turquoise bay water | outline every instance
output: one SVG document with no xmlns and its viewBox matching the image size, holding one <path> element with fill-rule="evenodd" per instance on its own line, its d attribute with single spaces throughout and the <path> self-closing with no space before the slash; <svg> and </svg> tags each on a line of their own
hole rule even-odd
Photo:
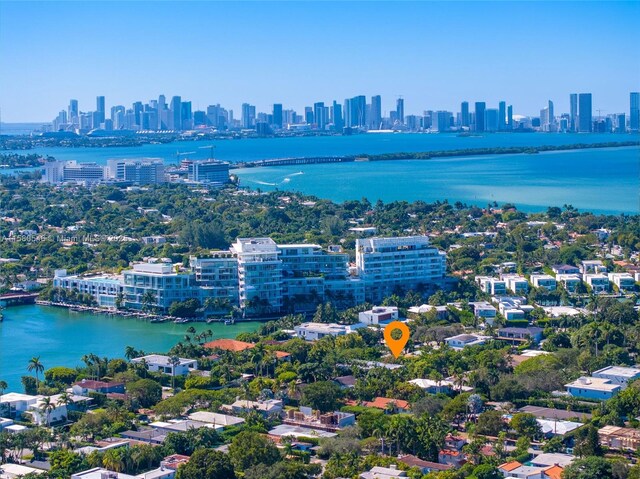
<svg viewBox="0 0 640 479">
<path fill-rule="evenodd" d="M 339 202 L 366 197 L 373 203 L 379 199 L 385 202 L 398 200 L 431 202 L 446 199 L 453 203 L 457 201 L 483 206 L 492 201 L 514 203 L 522 210 L 531 212 L 544 210 L 549 206 L 561 206 L 571 204 L 577 208 L 598 213 L 617 214 L 622 213 L 639 214 L 640 174 L 640 150 L 636 148 L 615 148 L 542 153 L 538 154 L 500 155 L 424 160 L 399 160 L 379 162 L 365 162 L 240 169 L 235 171 L 242 186 L 265 190 L 278 190 L 298 191 Z"/>
<path fill-rule="evenodd" d="M 251 332 L 258 328 L 259 322 L 243 322 L 227 326 L 220 323 L 190 323 L 186 324 L 156 323 L 130 318 L 113 317 L 75 312 L 60 308 L 27 305 L 7 308 L 4 311 L 4 321 L 0 322 L 0 380 L 5 380 L 9 385 L 9 390 L 22 391 L 21 376 L 28 375 L 27 368 L 29 359 L 34 356 L 39 356 L 46 369 L 55 366 L 65 366 L 74 367 L 83 364 L 81 360 L 83 355 L 93 353 L 101 357 L 124 358 L 124 348 L 129 345 L 149 353 L 155 352 L 164 353 L 178 342 L 183 339 L 189 326 L 194 326 L 198 333 L 210 329 L 213 333 L 213 339 L 222 338 L 233 338 L 240 332 Z"/>
<path fill-rule="evenodd" d="M 423 134 L 415 133 L 391 134 L 364 134 L 349 136 L 333 136 L 247 139 L 236 140 L 194 141 L 175 142 L 168 144 L 147 144 L 137 147 L 91 148 L 36 148 L 21 153 L 36 153 L 53 156 L 60 160 L 90 161 L 105 164 L 109 158 L 125 158 L 148 157 L 162 158 L 169 163 L 175 163 L 177 158 L 203 159 L 210 157 L 211 145 L 215 146 L 213 155 L 220 160 L 235 162 L 274 158 L 353 155 L 364 153 L 375 154 L 402 152 L 413 152 L 492 147 L 558 145 L 636 140 L 640 137 L 624 134 L 558 134 L 536 133 L 494 133 L 476 137 L 460 137 L 455 134 Z"/>
</svg>

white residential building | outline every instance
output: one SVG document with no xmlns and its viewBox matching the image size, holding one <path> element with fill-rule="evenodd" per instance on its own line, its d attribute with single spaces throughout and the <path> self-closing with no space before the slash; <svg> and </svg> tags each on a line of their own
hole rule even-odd
<svg viewBox="0 0 640 479">
<path fill-rule="evenodd" d="M 484 300 L 479 302 L 472 302 L 468 303 L 474 308 L 474 315 L 478 318 L 483 318 L 486 322 L 492 323 L 492 320 L 497 316 L 497 310 L 494 306 Z"/>
<path fill-rule="evenodd" d="M 149 371 L 162 373 L 174 376 L 183 376 L 188 375 L 191 371 L 199 369 L 197 360 L 181 358 L 178 358 L 178 362 L 176 364 L 172 364 L 171 357 L 162 355 L 152 354 L 130 360 L 133 363 L 145 363 L 148 367 Z"/>
<path fill-rule="evenodd" d="M 555 291 L 557 287 L 557 282 L 556 278 L 550 275 L 544 274 L 531 274 L 530 278 L 532 285 L 537 288 L 544 288 L 550 291 Z"/>
<path fill-rule="evenodd" d="M 238 262 L 236 257 L 228 251 L 211 252 L 210 257 L 190 257 L 190 269 L 195 275 L 195 280 L 200 287 L 208 291 L 202 296 L 209 297 L 223 301 L 227 301 L 232 305 L 239 306 L 238 277 Z"/>
<path fill-rule="evenodd" d="M 355 330 L 365 326 L 364 324 L 344 325 L 333 323 L 322 323 L 308 322 L 294 327 L 294 330 L 297 336 L 308 341 L 314 341 L 322 338 L 326 336 L 342 336 L 356 331 Z"/>
<path fill-rule="evenodd" d="M 282 288 L 282 262 L 279 257 L 279 250 L 275 242 L 270 238 L 238 238 L 231 248 L 238 260 L 239 290 L 239 300 L 242 307 L 265 313 L 281 311 L 283 301 Z"/>
<path fill-rule="evenodd" d="M 393 321 L 398 321 L 398 307 L 378 306 L 366 311 L 358 313 L 359 322 L 368 325 L 378 325 L 382 323 L 387 323 Z"/>
<path fill-rule="evenodd" d="M 142 158 L 140 159 L 111 159 L 107 161 L 106 175 L 110 180 L 119 181 L 131 182 L 138 185 L 149 184 L 157 184 L 165 182 L 164 173 L 164 163 L 162 159 L 158 158 Z"/>
<path fill-rule="evenodd" d="M 583 277 L 586 284 L 589 285 L 594 293 L 598 293 L 605 292 L 609 291 L 610 284 L 609 283 L 609 279 L 607 275 L 603 273 L 591 273 L 587 274 L 584 274 Z"/>
<path fill-rule="evenodd" d="M 485 344 L 486 341 L 491 338 L 489 336 L 485 336 L 473 334 L 461 334 L 451 337 L 445 338 L 445 342 L 452 348 L 458 350 L 462 349 L 468 346 L 479 345 Z"/>
<path fill-rule="evenodd" d="M 570 293 L 575 293 L 578 289 L 582 281 L 582 280 L 579 274 L 572 273 L 570 274 L 556 274 L 556 280 L 562 284 L 566 290 Z"/>
<path fill-rule="evenodd" d="M 514 274 L 510 274 L 506 275 L 502 275 L 502 279 L 506 282 L 507 288 L 515 294 L 526 294 L 529 288 L 529 284 L 526 278 L 520 275 Z"/>
<path fill-rule="evenodd" d="M 624 291 L 629 291 L 635 289 L 635 280 L 634 276 L 629 273 L 608 273 L 609 280 L 615 284 L 619 290 Z"/>
<path fill-rule="evenodd" d="M 132 270 L 124 270 L 123 275 L 124 288 L 123 286 L 124 302 L 127 307 L 133 309 L 142 309 L 146 306 L 154 307 L 166 312 L 173 302 L 184 301 L 188 299 L 202 299 L 202 290 L 197 286 L 194 273 L 176 272 L 177 266 L 170 263 L 156 262 L 134 264 Z M 156 300 L 147 305 L 145 298 L 152 298 Z"/>
<path fill-rule="evenodd" d="M 99 183 L 105 180 L 105 167 L 94 163 L 79 163 L 75 161 L 53 161 L 47 162 L 44 166 L 44 173 L 41 181 L 46 183 L 55 184 L 59 184 L 67 182 L 88 185 Z"/>
<path fill-rule="evenodd" d="M 565 385 L 568 393 L 572 396 L 586 399 L 603 400 L 609 399 L 616 395 L 622 388 L 619 384 L 615 384 L 609 379 L 590 377 L 581 377 L 571 383 Z"/>
<path fill-rule="evenodd" d="M 580 269 L 581 274 L 587 274 L 606 273 L 607 269 L 604 265 L 602 261 L 598 260 L 586 260 L 581 262 Z"/>
<path fill-rule="evenodd" d="M 115 302 L 118 294 L 123 292 L 122 276 L 106 274 L 91 275 L 83 276 L 76 275 L 68 276 L 65 269 L 55 270 L 53 282 L 54 287 L 75 291 L 93 296 L 99 306 L 115 309 Z"/>
<path fill-rule="evenodd" d="M 398 289 L 406 291 L 423 289 L 430 286 L 439 285 L 444 281 L 446 270 L 446 255 L 430 245 L 427 235 L 406 237 L 384 238 L 376 237 L 356 240 L 356 266 L 359 277 L 365 282 L 365 299 L 374 302 L 378 302 Z"/>
<path fill-rule="evenodd" d="M 500 279 L 486 276 L 478 276 L 474 279 L 480 286 L 483 292 L 492 295 L 505 295 L 507 292 L 507 287 L 506 282 Z"/>
<path fill-rule="evenodd" d="M 592 376 L 596 378 L 607 379 L 613 384 L 617 384 L 621 386 L 622 389 L 625 389 L 629 383 L 639 378 L 640 378 L 640 369 L 636 367 L 612 366 L 608 366 L 593 373 Z"/>
</svg>

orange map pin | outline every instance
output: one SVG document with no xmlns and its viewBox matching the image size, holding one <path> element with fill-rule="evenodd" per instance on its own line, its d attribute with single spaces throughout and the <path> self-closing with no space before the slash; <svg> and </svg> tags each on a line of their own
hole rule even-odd
<svg viewBox="0 0 640 479">
<path fill-rule="evenodd" d="M 390 349 L 395 358 L 399 357 L 407 343 L 409 339 L 410 333 L 409 329 L 406 324 L 399 321 L 394 321 L 386 326 L 384 333 L 384 338 L 387 345 Z M 399 330 L 402 334 L 399 339 L 394 339 L 392 336 L 392 331 Z"/>
</svg>

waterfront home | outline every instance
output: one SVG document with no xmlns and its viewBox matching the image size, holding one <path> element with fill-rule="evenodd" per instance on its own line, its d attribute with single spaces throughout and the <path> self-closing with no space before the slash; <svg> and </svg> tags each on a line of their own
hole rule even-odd
<svg viewBox="0 0 640 479">
<path fill-rule="evenodd" d="M 112 309 L 116 309 L 116 297 L 123 291 L 122 276 L 110 274 L 78 275 L 68 275 L 66 269 L 59 269 L 54 271 L 53 286 L 55 287 L 86 294 L 92 296 L 99 306 Z"/>
<path fill-rule="evenodd" d="M 120 382 L 109 382 L 83 379 L 71 385 L 72 394 L 86 396 L 89 392 L 105 394 L 113 393 L 124 394 L 125 390 L 124 383 Z"/>
<path fill-rule="evenodd" d="M 468 346 L 481 345 L 485 343 L 491 337 L 474 334 L 468 334 L 460 334 L 455 336 L 449 337 L 444 340 L 450 347 L 454 349 L 459 350 L 463 349 Z"/>
<path fill-rule="evenodd" d="M 7 463 L 5 464 L 0 464 L 0 479 L 17 479 L 19 478 L 36 476 L 45 473 L 46 471 L 32 467 L 20 464 Z"/>
<path fill-rule="evenodd" d="M 390 322 L 398 320 L 398 308 L 389 306 L 378 306 L 366 311 L 360 312 L 358 316 L 359 322 L 368 325 L 374 325 L 387 324 Z"/>
<path fill-rule="evenodd" d="M 197 360 L 181 358 L 174 364 L 171 357 L 162 355 L 152 354 L 130 360 L 133 363 L 145 363 L 151 372 L 159 372 L 163 374 L 167 374 L 173 376 L 183 376 L 188 375 L 191 371 L 199 369 Z"/>
<path fill-rule="evenodd" d="M 616 285 L 617 288 L 621 291 L 633 291 L 635 288 L 635 280 L 634 276 L 629 273 L 608 273 L 609 281 Z"/>
<path fill-rule="evenodd" d="M 592 375 L 592 377 L 610 380 L 611 383 L 620 385 L 622 389 L 626 389 L 627 385 L 640 377 L 640 369 L 636 367 L 613 366 L 609 366 L 596 371 Z"/>
<path fill-rule="evenodd" d="M 557 282 L 556 278 L 550 275 L 544 274 L 530 274 L 530 280 L 533 286 L 537 288 L 544 288 L 550 291 L 555 291 L 557 287 Z"/>
<path fill-rule="evenodd" d="M 622 389 L 620 385 L 614 383 L 609 379 L 590 377 L 581 377 L 576 380 L 565 385 L 568 393 L 572 396 L 585 399 L 602 400 L 606 400 L 611 398 L 617 394 Z"/>
<path fill-rule="evenodd" d="M 231 339 L 219 339 L 204 344 L 204 348 L 215 350 L 221 350 L 235 352 L 240 352 L 249 349 L 254 348 L 255 344 L 237 340 Z"/>
<path fill-rule="evenodd" d="M 365 326 L 361 323 L 353 325 L 343 325 L 335 323 L 319 323 L 309 322 L 294 327 L 294 330 L 297 336 L 308 341 L 314 341 L 322 338 L 326 336 L 342 336 L 354 332 L 358 329 Z"/>
<path fill-rule="evenodd" d="M 600 445 L 621 451 L 637 451 L 640 447 L 640 430 L 626 427 L 606 426 L 598 430 L 599 441 Z"/>
<path fill-rule="evenodd" d="M 594 293 L 599 293 L 608 292 L 610 286 L 609 282 L 609 278 L 606 274 L 602 273 L 592 273 L 590 274 L 584 274 L 583 277 L 585 283 L 590 286 Z"/>
<path fill-rule="evenodd" d="M 0 396 L 0 415 L 10 419 L 16 419 L 18 418 L 29 409 L 29 407 L 35 404 L 41 396 L 35 396 L 19 393 L 11 392 Z"/>
<path fill-rule="evenodd" d="M 582 281 L 581 277 L 578 274 L 573 273 L 569 274 L 556 274 L 556 280 L 562 284 L 567 292 L 571 293 L 575 293 L 578 289 Z"/>
<path fill-rule="evenodd" d="M 535 343 L 539 342 L 542 338 L 543 329 L 538 327 L 531 326 L 526 328 L 514 327 L 509 327 L 498 329 L 498 339 L 523 342 L 526 341 L 531 341 Z"/>
</svg>

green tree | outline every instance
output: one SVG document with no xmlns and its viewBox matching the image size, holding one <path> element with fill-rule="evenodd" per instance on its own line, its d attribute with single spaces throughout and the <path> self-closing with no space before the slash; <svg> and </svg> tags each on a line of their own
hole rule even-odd
<svg viewBox="0 0 640 479">
<path fill-rule="evenodd" d="M 565 468 L 562 474 L 562 479 L 613 479 L 611 463 L 602 457 L 592 456 L 576 460 Z"/>
<path fill-rule="evenodd" d="M 140 407 L 146 408 L 151 407 L 158 403 L 162 398 L 162 388 L 160 384 L 153 380 L 149 379 L 142 379 L 129 383 L 126 388 L 128 394 L 138 403 Z"/>
<path fill-rule="evenodd" d="M 229 456 L 233 464 L 238 471 L 243 471 L 259 464 L 263 464 L 268 466 L 274 464 L 280 460 L 280 454 L 276 446 L 263 435 L 252 431 L 243 431 L 234 438 L 229 447 Z"/>
<path fill-rule="evenodd" d="M 71 368 L 58 366 L 49 369 L 45 371 L 44 376 L 47 383 L 52 385 L 56 384 L 60 384 L 69 385 L 76 380 L 78 373 L 76 370 Z"/>
<path fill-rule="evenodd" d="M 541 431 L 541 428 L 534 415 L 529 413 L 516 413 L 511 420 L 510 425 L 519 435 L 528 437 L 528 438 L 532 439 L 540 435 Z"/>
<path fill-rule="evenodd" d="M 478 417 L 475 432 L 478 434 L 493 436 L 498 436 L 498 434 L 506 429 L 506 425 L 503 419 L 501 411 L 491 410 L 481 413 Z"/>
<path fill-rule="evenodd" d="M 307 386 L 304 389 L 301 403 L 306 406 L 308 406 L 321 411 L 322 412 L 329 412 L 334 410 L 338 407 L 339 401 L 342 396 L 342 392 L 339 386 L 333 382 L 329 381 L 318 381 Z"/>
</svg>

